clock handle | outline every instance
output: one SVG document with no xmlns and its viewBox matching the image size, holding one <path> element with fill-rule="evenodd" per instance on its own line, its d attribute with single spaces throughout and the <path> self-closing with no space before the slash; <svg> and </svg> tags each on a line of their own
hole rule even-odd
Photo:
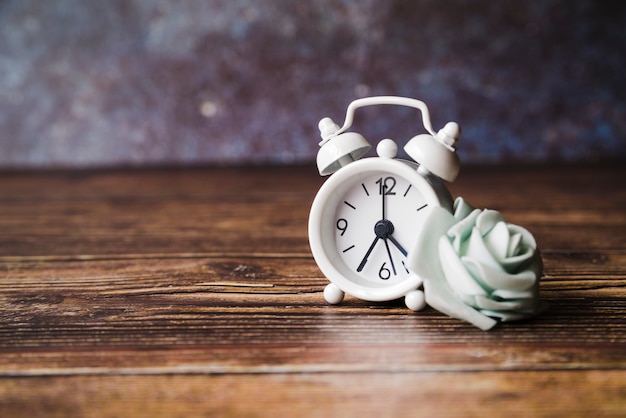
<svg viewBox="0 0 626 418">
<path fill-rule="evenodd" d="M 319 124 L 322 141 L 318 144 L 321 148 L 317 156 L 318 169 L 321 175 L 330 175 L 342 167 L 360 158 L 370 149 L 370 145 L 364 137 L 355 132 L 344 133 L 352 124 L 354 117 L 355 110 L 362 107 L 377 105 L 397 105 L 415 108 L 421 111 L 423 124 L 428 133 L 418 135 L 411 139 L 404 148 L 408 155 L 420 164 L 422 168 L 443 179 L 450 182 L 454 181 L 458 174 L 460 166 L 455 146 L 460 134 L 460 126 L 455 122 L 448 122 L 438 133 L 433 130 L 427 105 L 422 101 L 410 98 L 394 96 L 375 96 L 355 100 L 348 105 L 344 125 L 340 127 L 329 118 L 322 119 Z"/>
<path fill-rule="evenodd" d="M 422 119 L 424 127 L 431 135 L 435 136 L 438 134 L 433 130 L 427 105 L 423 102 L 417 99 L 394 96 L 375 96 L 355 100 L 348 105 L 344 125 L 336 131 L 331 131 L 325 132 L 322 136 L 322 141 L 319 145 L 321 146 L 333 137 L 345 132 L 351 126 L 353 122 L 355 110 L 362 107 L 377 105 L 397 105 L 415 108 L 421 111 L 422 115 Z"/>
</svg>

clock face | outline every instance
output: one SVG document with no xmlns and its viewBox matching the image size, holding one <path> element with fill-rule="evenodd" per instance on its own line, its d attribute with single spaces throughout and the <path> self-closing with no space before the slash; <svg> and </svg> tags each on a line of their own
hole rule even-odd
<svg viewBox="0 0 626 418">
<path fill-rule="evenodd" d="M 427 207 L 438 206 L 451 210 L 452 200 L 445 187 L 437 178 L 417 171 L 418 165 L 405 161 L 386 158 L 366 158 L 349 164 L 332 175 L 321 187 L 313 202 L 309 219 L 309 240 L 314 258 L 323 274 L 342 291 L 364 300 L 381 301 L 397 299 L 420 286 L 421 279 L 406 267 L 407 254 L 413 247 L 416 235 L 425 219 Z"/>
<path fill-rule="evenodd" d="M 362 174 L 352 179 L 338 200 L 334 216 L 326 220 L 334 225 L 334 249 L 351 273 L 368 282 L 372 286 L 392 286 L 406 279 L 412 274 L 406 266 L 407 251 L 411 249 L 415 232 L 422 221 L 424 210 L 429 205 L 425 197 L 417 187 L 403 176 L 387 171 L 381 170 Z"/>
</svg>

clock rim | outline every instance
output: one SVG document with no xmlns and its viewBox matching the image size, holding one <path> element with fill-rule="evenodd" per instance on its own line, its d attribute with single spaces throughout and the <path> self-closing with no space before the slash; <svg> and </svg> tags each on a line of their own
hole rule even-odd
<svg viewBox="0 0 626 418">
<path fill-rule="evenodd" d="M 404 178 L 417 188 L 424 197 L 429 205 L 440 206 L 452 212 L 452 199 L 448 191 L 438 178 L 418 172 L 419 165 L 413 162 L 399 159 L 391 159 L 375 157 L 352 162 L 335 173 L 323 184 L 315 197 L 311 207 L 308 226 L 309 245 L 314 258 L 318 266 L 326 278 L 345 293 L 366 301 L 387 301 L 400 298 L 420 287 L 422 280 L 416 273 L 412 272 L 406 280 L 392 285 L 374 285 L 359 276 L 344 264 L 342 268 L 338 268 L 337 263 L 344 263 L 334 244 L 334 229 L 330 228 L 322 222 L 323 218 L 333 215 L 344 193 L 357 181 L 353 179 L 379 171 L 384 171 Z"/>
</svg>

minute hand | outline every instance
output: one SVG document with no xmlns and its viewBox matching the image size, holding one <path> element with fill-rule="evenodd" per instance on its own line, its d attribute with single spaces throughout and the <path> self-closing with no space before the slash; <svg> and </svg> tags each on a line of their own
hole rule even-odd
<svg viewBox="0 0 626 418">
<path fill-rule="evenodd" d="M 387 193 L 387 189 L 385 185 L 384 186 L 383 184 L 381 193 L 382 199 L 382 220 L 385 220 L 386 218 L 386 200 L 385 196 Z"/>
</svg>

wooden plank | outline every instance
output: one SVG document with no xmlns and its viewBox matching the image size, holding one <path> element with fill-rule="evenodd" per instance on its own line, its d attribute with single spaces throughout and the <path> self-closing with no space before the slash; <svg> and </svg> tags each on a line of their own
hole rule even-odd
<svg viewBox="0 0 626 418">
<path fill-rule="evenodd" d="M 8 173 L 0 177 L 0 256 L 101 255 L 208 253 L 229 254 L 250 254 L 259 252 L 288 253 L 308 253 L 306 234 L 306 221 L 314 190 L 322 181 L 318 176 L 306 175 L 310 170 L 297 167 L 277 169 L 217 169 L 109 172 Z"/>
<path fill-rule="evenodd" d="M 306 227 L 310 205 L 322 180 L 312 170 L 301 168 L 278 168 L 274 169 L 223 169 L 124 172 L 33 174 L 0 174 L 0 255 L 18 257 L 75 255 L 90 256 L 142 254 L 222 254 L 238 255 L 261 254 L 309 254 Z M 615 179 L 626 176 L 626 168 L 617 166 L 608 173 L 601 169 L 560 170 L 532 169 L 509 171 L 468 169 L 460 181 L 450 186 L 453 196 L 462 195 L 475 206 L 501 210 L 509 222 L 522 225 L 535 234 L 542 248 L 549 251 L 603 252 L 626 248 L 626 190 Z"/>
<path fill-rule="evenodd" d="M 390 352 L 407 367 L 463 370 L 491 368 L 529 368 L 529 364 L 510 362 L 515 355 L 522 355 L 534 359 L 536 368 L 563 368 L 576 364 L 576 368 L 626 367 L 626 306 L 622 302 L 626 297 L 626 255 L 563 257 L 545 257 L 547 276 L 542 283 L 542 295 L 551 308 L 537 319 L 520 323 L 503 324 L 488 334 L 430 309 L 416 313 L 409 312 L 401 302 L 372 303 L 349 298 L 340 306 L 327 306 L 321 293 L 326 283 L 311 258 L 206 258 L 5 262 L 0 264 L 0 270 L 5 272 L 0 284 L 0 313 L 4 321 L 0 334 L 0 373 L 12 374 L 45 369 L 48 362 L 59 365 L 59 356 L 42 354 L 46 351 L 60 351 L 64 364 L 62 369 L 112 367 L 121 352 L 125 362 L 156 368 L 162 357 L 144 357 L 142 350 L 182 349 L 180 356 L 174 350 L 168 354 L 170 366 L 189 362 L 184 350 L 195 350 L 210 369 L 227 370 L 223 363 L 210 363 L 212 357 L 223 358 L 227 352 L 226 363 L 235 368 L 244 366 L 231 358 L 244 358 L 249 346 L 261 347 L 254 356 L 261 365 L 277 361 L 271 353 L 268 361 L 263 352 L 288 353 L 296 346 L 303 349 L 293 367 L 314 364 L 319 347 L 331 352 L 334 363 L 325 358 L 321 363 L 334 367 L 360 359 L 342 347 Z M 372 358 L 382 360 L 373 367 L 376 371 L 390 359 L 376 355 Z M 366 356 L 358 368 L 367 368 L 373 359 Z M 497 362 L 493 352 L 510 353 Z"/>
<path fill-rule="evenodd" d="M 307 206 L 298 196 L 294 198 L 266 198 L 260 201 L 245 199 L 225 202 L 219 199 L 189 201 L 179 200 L 75 201 L 49 202 L 14 202 L 10 205 L 4 204 L 0 210 L 0 227 L 3 232 L 0 242 L 0 253 L 9 256 L 48 255 L 90 255 L 210 253 L 217 254 L 250 254 L 260 252 L 287 253 L 308 253 L 308 243 L 306 237 Z"/>
<path fill-rule="evenodd" d="M 520 224 L 536 234 L 546 263 L 540 291 L 550 308 L 535 320 L 500 325 L 488 333 L 429 309 L 416 313 L 409 312 L 401 301 L 374 303 L 348 298 L 339 306 L 325 304 L 321 293 L 327 282 L 316 267 L 308 247 L 306 229 L 309 206 L 322 180 L 312 169 L 300 167 L 78 172 L 0 173 L 0 416 L 137 415 L 288 415 L 397 416 L 407 411 L 439 416 L 451 415 L 574 416 L 623 416 L 626 411 L 626 302 L 626 190 L 622 184 L 626 168 L 617 165 L 600 167 L 504 167 L 468 168 L 451 188 L 452 194 L 465 196 L 474 206 L 501 210 L 509 222 Z"/>
<path fill-rule="evenodd" d="M 87 416 L 94 417 L 129 416 L 138 417 L 228 416 L 315 417 L 393 417 L 404 416 L 471 417 L 496 416 L 519 417 L 623 417 L 625 386 L 623 371 L 593 371 L 564 371 L 547 374 L 539 371 L 459 373 L 342 373 L 284 374 L 165 376 L 82 376 L 0 379 L 0 415 L 17 418 L 38 416 L 55 417 Z"/>
<path fill-rule="evenodd" d="M 583 342 L 575 346 L 570 342 L 540 344 L 529 342 L 511 344 L 510 340 L 498 343 L 494 340 L 478 343 L 464 338 L 456 343 L 430 343 L 401 341 L 387 344 L 365 341 L 349 344 L 340 341 L 341 333 L 337 332 L 334 340 L 322 334 L 319 342 L 283 338 L 272 343 L 251 342 L 247 345 L 219 343 L 215 345 L 195 344 L 192 339 L 186 345 L 173 341 L 168 344 L 143 346 L 141 341 L 135 347 L 87 346 L 38 348 L 3 351 L 0 357 L 0 377 L 33 377 L 123 375 L 222 375 L 329 373 L 461 372 L 470 373 L 489 371 L 507 372 L 535 370 L 547 373 L 570 370 L 623 370 L 625 364 L 623 346 Z M 442 332 L 462 332 L 466 330 L 442 326 Z"/>
</svg>

